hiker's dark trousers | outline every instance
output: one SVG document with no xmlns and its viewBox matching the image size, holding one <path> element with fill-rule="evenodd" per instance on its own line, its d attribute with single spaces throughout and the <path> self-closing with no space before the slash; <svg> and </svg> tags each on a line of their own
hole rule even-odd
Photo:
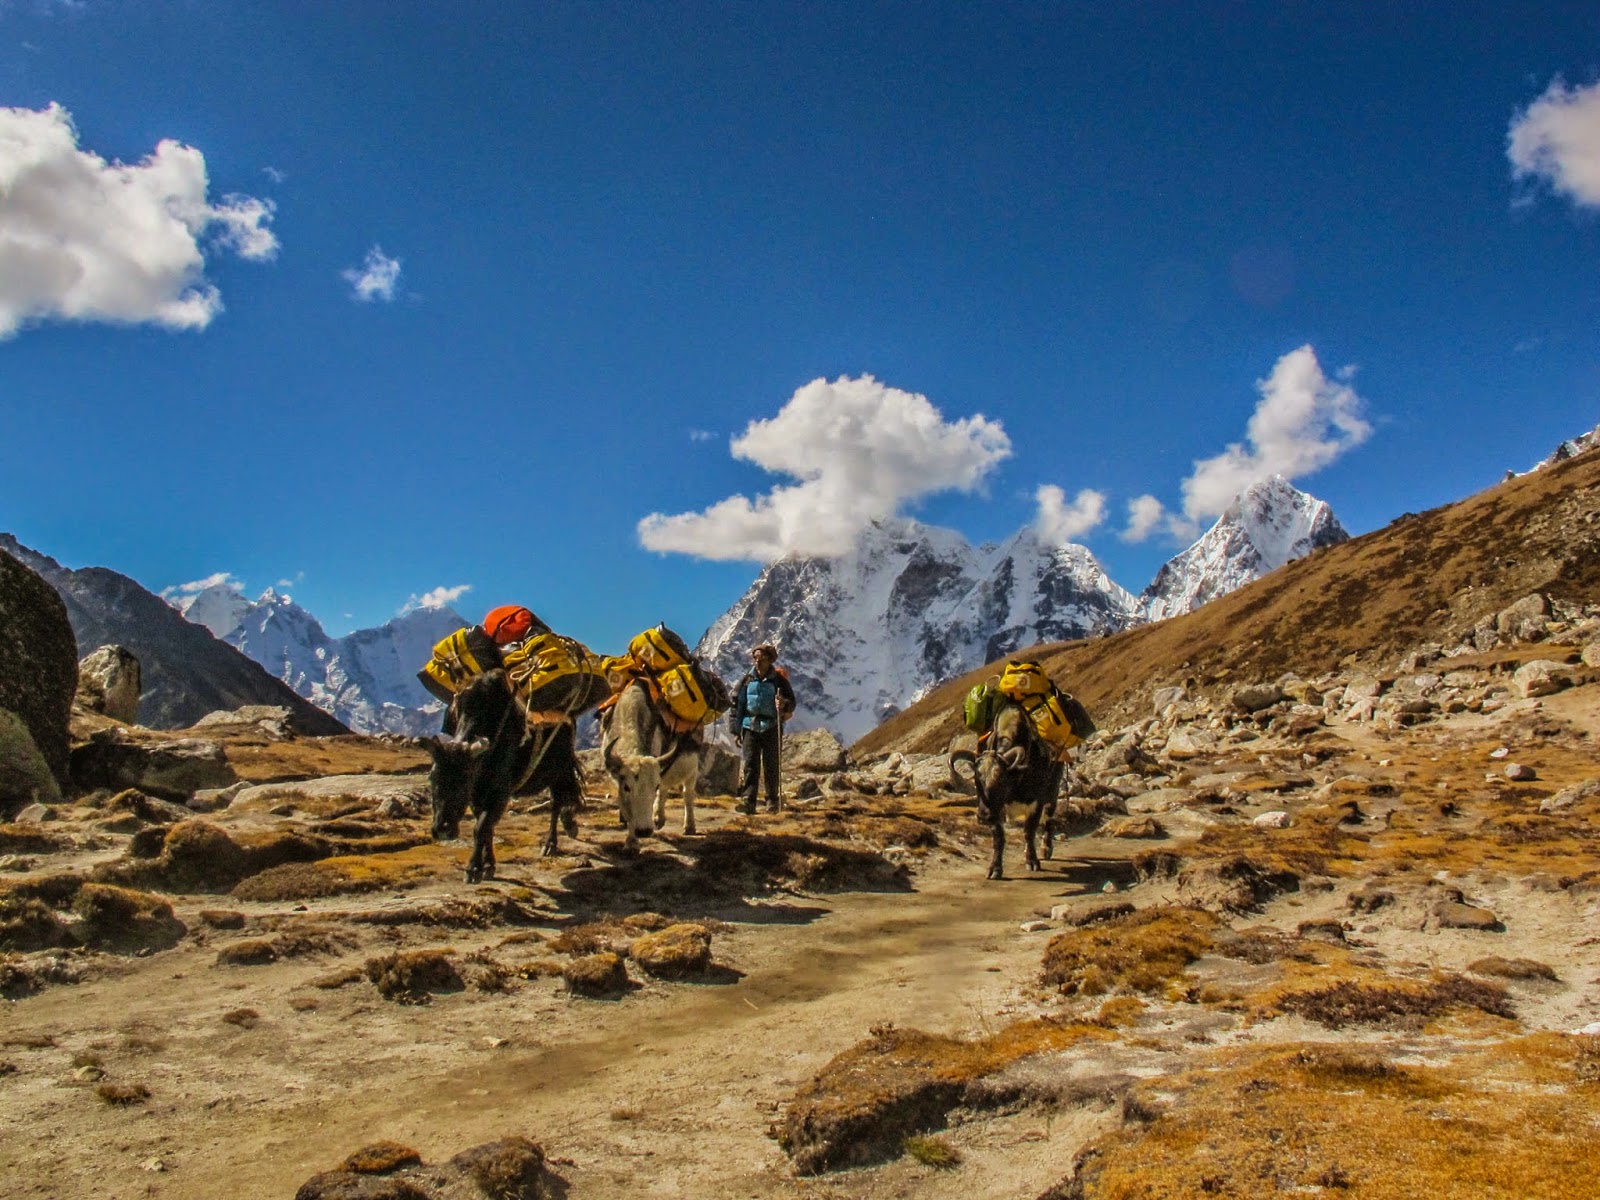
<svg viewBox="0 0 1600 1200">
<path fill-rule="evenodd" d="M 755 807 L 759 779 L 765 775 L 765 794 L 768 808 L 778 807 L 779 743 L 779 730 L 775 727 L 767 731 L 744 730 L 742 740 L 742 770 L 740 792 L 741 803 L 746 809 Z"/>
</svg>

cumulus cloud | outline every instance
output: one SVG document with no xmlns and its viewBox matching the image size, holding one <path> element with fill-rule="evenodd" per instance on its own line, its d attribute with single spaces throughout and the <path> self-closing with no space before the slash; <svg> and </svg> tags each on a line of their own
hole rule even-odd
<svg viewBox="0 0 1600 1200">
<path fill-rule="evenodd" d="M 1234 443 L 1218 456 L 1194 462 L 1194 472 L 1183 482 L 1184 514 L 1189 520 L 1218 516 L 1237 495 L 1251 484 L 1275 474 L 1291 479 L 1323 468 L 1368 437 L 1372 428 L 1361 416 L 1363 402 L 1347 382 L 1348 370 L 1332 381 L 1324 374 L 1311 346 L 1304 346 L 1279 358 L 1270 376 L 1257 384 L 1261 397 L 1246 429 L 1247 445 Z"/>
<path fill-rule="evenodd" d="M 1038 507 L 1035 522 L 1035 528 L 1041 540 L 1048 544 L 1063 545 L 1074 541 L 1103 522 L 1105 514 L 1106 498 L 1103 493 L 1089 489 L 1081 489 L 1069 505 L 1066 501 L 1064 490 L 1056 485 L 1043 485 L 1036 490 L 1035 497 Z"/>
<path fill-rule="evenodd" d="M 470 584 L 451 587 L 439 586 L 421 595 L 412 595 L 400 611 L 401 616 L 419 609 L 441 609 L 452 605 L 472 589 Z"/>
<path fill-rule="evenodd" d="M 340 275 L 352 286 L 355 297 L 363 303 L 378 300 L 386 302 L 392 301 L 401 271 L 401 260 L 386 256 L 378 245 L 374 245 L 367 253 L 361 267 L 345 269 Z"/>
<path fill-rule="evenodd" d="M 1553 81 L 1543 95 L 1513 118 L 1508 131 L 1507 153 L 1516 180 L 1542 181 L 1580 207 L 1600 207 L 1600 82 L 1583 88 L 1568 88 L 1560 78 Z"/>
<path fill-rule="evenodd" d="M 163 598 L 170 600 L 177 597 L 193 595 L 213 587 L 225 585 L 242 592 L 244 583 L 225 571 L 216 573 L 201 579 L 167 587 L 160 593 Z"/>
<path fill-rule="evenodd" d="M 1192 540 L 1199 532 L 1196 523 L 1168 511 L 1160 500 L 1153 495 L 1145 494 L 1131 499 L 1127 505 L 1127 523 L 1118 535 L 1121 540 L 1131 543 L 1143 542 L 1158 533 L 1174 541 Z"/>
<path fill-rule="evenodd" d="M 134 166 L 110 161 L 78 147 L 78 135 L 68 111 L 53 103 L 45 109 L 0 108 L 0 338 L 11 336 L 26 322 L 49 319 L 155 324 L 174 329 L 204 329 L 222 308 L 220 293 L 204 276 L 206 249 L 224 249 L 254 262 L 272 258 L 279 244 L 269 225 L 274 210 L 270 201 L 232 194 L 210 204 L 205 159 L 200 150 L 163 139 L 152 154 Z"/>
<path fill-rule="evenodd" d="M 780 485 L 754 499 L 734 494 L 700 512 L 669 515 L 654 513 L 639 521 L 638 536 L 646 548 L 720 560 L 774 561 L 787 555 L 830 556 L 846 553 L 870 522 L 895 515 L 908 501 L 942 490 L 975 491 L 992 467 L 1012 452 L 1002 424 L 977 415 L 949 422 L 925 396 L 890 387 L 870 376 L 829 381 L 819 378 L 798 389 L 774 418 L 752 421 L 730 445 L 734 456 L 800 482 Z"/>
<path fill-rule="evenodd" d="M 694 442 L 702 442 L 714 440 L 716 436 L 712 431 L 701 429 L 691 429 L 689 432 L 689 439 Z"/>
</svg>

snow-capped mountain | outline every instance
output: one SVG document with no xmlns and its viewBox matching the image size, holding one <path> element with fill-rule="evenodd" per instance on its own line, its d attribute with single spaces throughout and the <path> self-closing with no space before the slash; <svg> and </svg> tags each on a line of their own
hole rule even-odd
<svg viewBox="0 0 1600 1200">
<path fill-rule="evenodd" d="M 1153 621 L 1191 611 L 1208 601 L 1244 585 L 1313 550 L 1349 539 L 1327 503 L 1299 490 L 1281 476 L 1275 475 L 1247 487 L 1199 540 L 1165 564 L 1139 598 L 1143 617 Z"/>
<path fill-rule="evenodd" d="M 826 727 L 850 742 L 942 681 L 1021 647 L 1121 629 L 1136 617 L 1137 601 L 1111 581 L 1086 547 L 1048 547 L 1028 528 L 998 545 L 972 546 L 956 532 L 905 520 L 876 521 L 844 557 L 784 559 L 765 568 L 742 598 L 709 628 L 696 651 L 731 684 L 746 671 L 749 648 L 765 640 L 777 644 L 799 702 L 795 729 Z"/>
<path fill-rule="evenodd" d="M 441 705 L 416 681 L 416 671 L 428 658 L 433 644 L 468 623 L 449 608 L 416 608 L 376 628 L 360 630 L 341 638 L 330 638 L 316 618 L 286 595 L 269 588 L 253 602 L 234 584 L 222 583 L 172 601 L 187 619 L 206 625 L 217 637 L 240 650 L 302 696 L 359 732 L 389 732 L 416 735 L 439 731 Z"/>
</svg>

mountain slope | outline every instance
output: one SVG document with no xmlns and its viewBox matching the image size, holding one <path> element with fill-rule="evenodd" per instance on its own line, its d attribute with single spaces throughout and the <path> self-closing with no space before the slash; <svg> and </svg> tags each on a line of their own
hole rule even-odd
<svg viewBox="0 0 1600 1200">
<path fill-rule="evenodd" d="M 1188 681 L 1202 690 L 1276 678 L 1286 670 L 1331 669 L 1347 659 L 1377 665 L 1445 628 L 1464 637 L 1477 622 L 1533 592 L 1588 603 L 1600 595 L 1600 452 L 1589 451 L 1430 512 L 1405 515 L 1381 530 L 1319 550 L 1193 612 L 1100 639 L 1035 650 L 1057 682 L 1082 699 L 1102 725 L 1145 715 L 1154 689 Z M 974 672 L 946 683 L 857 742 L 858 756 L 889 750 L 941 752 L 960 727 L 959 699 L 981 674 Z"/>
<path fill-rule="evenodd" d="M 1209 530 L 1191 546 L 1165 564 L 1140 596 L 1141 610 L 1149 620 L 1159 620 L 1190 611 L 1313 551 L 1349 539 L 1327 504 L 1299 490 L 1281 476 L 1274 475 L 1252 485 L 1240 494 Z"/>
<path fill-rule="evenodd" d="M 187 618 L 204 622 L 214 634 L 241 651 L 304 697 L 358 731 L 424 734 L 438 731 L 441 706 L 417 681 L 416 673 L 438 641 L 468 623 L 449 608 L 416 608 L 377 627 L 358 631 L 341 638 L 329 637 L 317 619 L 290 597 L 269 588 L 253 603 L 233 583 L 220 583 L 174 602 Z"/>
<path fill-rule="evenodd" d="M 212 711 L 250 705 L 284 706 L 291 710 L 296 727 L 308 734 L 325 735 L 349 732 L 340 722 L 299 696 L 237 650 L 217 640 L 206 628 L 190 623 L 163 600 L 124 575 L 104 568 L 70 569 L 20 544 L 12 535 L 0 534 L 0 548 L 43 576 L 63 598 L 81 657 L 103 644 L 121 644 L 140 659 L 143 689 L 139 712 L 140 723 L 157 728 L 184 728 Z"/>
<path fill-rule="evenodd" d="M 1050 547 L 1026 528 L 998 546 L 973 547 L 956 532 L 907 520 L 875 521 L 847 556 L 784 560 L 766 567 L 742 598 L 709 628 L 697 650 L 730 683 L 747 669 L 749 648 L 766 640 L 779 645 L 799 702 L 795 728 L 827 727 L 844 739 L 856 738 L 942 680 L 1040 640 L 1087 636 L 1121 628 L 1135 616 L 1135 599 L 1111 581 L 1089 551 L 1081 546 Z"/>
</svg>

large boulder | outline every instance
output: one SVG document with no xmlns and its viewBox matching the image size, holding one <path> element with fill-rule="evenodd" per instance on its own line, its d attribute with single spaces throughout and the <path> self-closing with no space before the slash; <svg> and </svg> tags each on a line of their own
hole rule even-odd
<svg viewBox="0 0 1600 1200">
<path fill-rule="evenodd" d="M 128 740 L 116 729 L 100 732 L 71 752 L 72 777 L 84 788 L 106 788 L 117 791 L 132 788 L 163 798 L 186 800 L 199 790 L 226 787 L 238 779 L 219 745 L 198 739 L 182 739 L 152 744 Z"/>
<path fill-rule="evenodd" d="M 79 662 L 77 694 L 79 701 L 89 710 L 128 724 L 136 723 L 141 692 L 141 670 L 138 658 L 130 651 L 119 645 L 104 645 L 95 650 Z"/>
<path fill-rule="evenodd" d="M 786 736 L 782 752 L 782 768 L 786 771 L 819 774 L 829 774 L 844 769 L 847 764 L 847 752 L 832 732 L 824 728 Z"/>
<path fill-rule="evenodd" d="M 697 790 L 699 794 L 709 796 L 737 795 L 741 769 L 740 757 L 716 743 L 708 743 L 702 755 Z"/>
<path fill-rule="evenodd" d="M 42 577 L 6 553 L 0 552 L 0 709 L 15 713 L 57 784 L 64 787 L 68 777 L 68 726 L 77 683 L 78 651 L 65 605 L 57 593 Z"/>
<path fill-rule="evenodd" d="M 0 709 L 0 819 L 10 819 L 20 810 L 30 807 L 36 802 L 53 803 L 62 799 L 55 777 L 21 718 L 9 710 Z"/>
</svg>

